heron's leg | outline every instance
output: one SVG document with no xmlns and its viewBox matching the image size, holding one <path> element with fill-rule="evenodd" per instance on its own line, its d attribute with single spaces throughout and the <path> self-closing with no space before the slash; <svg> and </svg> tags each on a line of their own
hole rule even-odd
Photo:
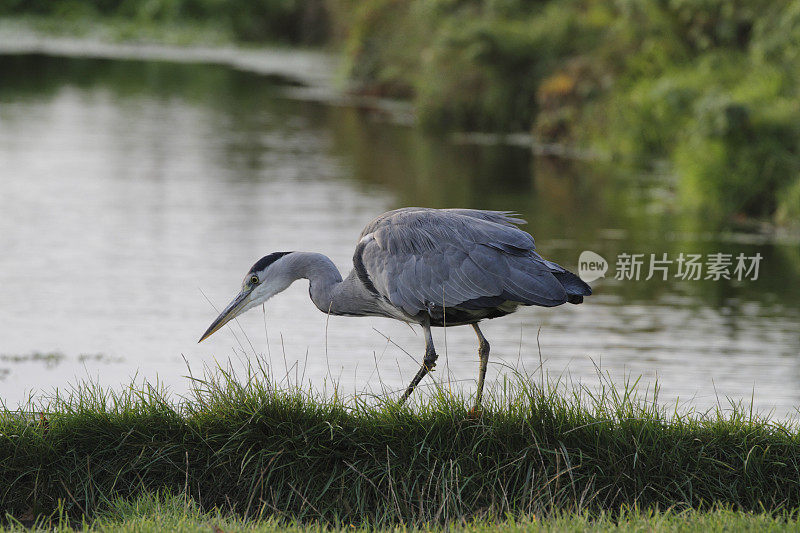
<svg viewBox="0 0 800 533">
<path fill-rule="evenodd" d="M 435 352 L 430 326 L 426 325 L 423 325 L 425 336 L 426 347 L 424 359 L 420 369 L 413 379 L 400 400 L 400 404 L 404 403 L 417 385 L 428 372 L 434 369 L 438 356 Z"/>
<path fill-rule="evenodd" d="M 479 355 L 480 361 L 478 383 L 476 402 L 476 409 L 480 407 L 481 403 L 484 381 L 488 363 L 490 346 L 486 339 L 479 328 L 477 323 L 473 324 L 472 325 L 479 341 Z"/>
</svg>

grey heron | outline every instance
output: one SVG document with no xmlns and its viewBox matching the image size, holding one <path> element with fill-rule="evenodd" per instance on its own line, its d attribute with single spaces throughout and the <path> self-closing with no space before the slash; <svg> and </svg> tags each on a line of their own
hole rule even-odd
<svg viewBox="0 0 800 533">
<path fill-rule="evenodd" d="M 480 406 L 490 347 L 478 325 L 481 320 L 505 316 L 521 306 L 536 305 L 550 307 L 568 303 L 579 304 L 592 289 L 577 276 L 559 265 L 543 258 L 536 251 L 533 237 L 516 226 L 525 222 L 509 212 L 466 209 L 435 209 L 410 207 L 387 212 L 372 220 L 361 233 L 353 258 L 354 268 L 345 280 L 330 259 L 323 254 L 307 252 L 274 252 L 260 259 L 248 270 L 239 293 L 214 321 L 201 338 L 200 343 L 232 319 L 286 289 L 297 279 L 308 279 L 310 298 L 319 310 L 331 315 L 387 317 L 422 326 L 425 337 L 425 352 L 421 366 L 399 401 L 404 402 L 424 376 L 435 367 L 437 358 L 430 327 L 472 325 L 478 339 L 479 371 L 475 408 Z"/>
</svg>

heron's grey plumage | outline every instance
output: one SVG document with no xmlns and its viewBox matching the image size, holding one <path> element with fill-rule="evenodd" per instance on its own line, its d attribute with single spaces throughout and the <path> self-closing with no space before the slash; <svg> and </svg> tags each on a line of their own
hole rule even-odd
<svg viewBox="0 0 800 533">
<path fill-rule="evenodd" d="M 379 295 L 411 317 L 419 317 L 421 322 L 427 314 L 433 325 L 454 325 L 468 323 L 513 311 L 519 305 L 556 306 L 591 293 L 588 285 L 558 265 L 542 258 L 535 250 L 534 238 L 516 226 L 524 221 L 504 212 L 457 209 L 440 210 L 421 208 L 405 208 L 386 213 L 372 221 L 362 233 L 356 260 L 362 262 L 369 280 Z M 448 313 L 453 321 L 446 321 Z"/>
<path fill-rule="evenodd" d="M 502 316 L 512 312 L 522 305 L 556 306 L 566 302 L 579 303 L 592 291 L 585 282 L 559 265 L 543 258 L 536 252 L 533 237 L 516 226 L 525 222 L 508 212 L 462 209 L 404 208 L 385 213 L 369 223 L 361 234 L 353 258 L 354 270 L 344 279 L 329 258 L 321 254 L 305 252 L 280 252 L 266 256 L 253 265 L 238 296 L 208 329 L 201 340 L 206 338 L 232 318 L 283 290 L 296 279 L 308 279 L 311 299 L 320 310 L 329 314 L 351 316 L 384 316 L 422 325 L 425 331 L 426 351 L 422 366 L 404 395 L 404 400 L 426 373 L 434 367 L 436 358 L 429 327 L 472 324 L 479 339 L 481 363 L 479 385 L 481 390 L 490 346 L 476 325 L 480 320 Z"/>
</svg>

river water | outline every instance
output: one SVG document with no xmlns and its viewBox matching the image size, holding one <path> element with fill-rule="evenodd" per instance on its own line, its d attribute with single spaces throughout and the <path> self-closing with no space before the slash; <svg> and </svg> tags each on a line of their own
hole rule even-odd
<svg viewBox="0 0 800 533">
<path fill-rule="evenodd" d="M 710 230 L 704 221 L 676 215 L 669 177 L 605 164 L 538 157 L 525 147 L 426 134 L 392 120 L 383 108 L 317 102 L 270 78 L 222 66 L 146 61 L 56 58 L 42 55 L 0 55 L 0 398 L 8 407 L 89 380 L 118 389 L 136 380 L 158 381 L 179 395 L 187 391 L 187 364 L 196 375 L 205 365 L 232 364 L 237 368 L 262 353 L 274 376 L 322 392 L 393 394 L 412 378 L 423 350 L 422 332 L 386 319 L 326 317 L 308 299 L 306 282 L 299 282 L 257 310 L 198 345 L 197 339 L 237 290 L 252 262 L 272 251 L 303 250 L 324 252 L 347 274 L 357 235 L 370 219 L 388 209 L 409 205 L 501 209 L 521 212 L 543 255 L 576 271 L 580 252 L 590 250 L 608 260 L 609 270 L 583 305 L 524 309 L 511 316 L 486 322 L 483 329 L 493 348 L 487 387 L 496 387 L 516 371 L 539 380 L 540 359 L 549 377 L 595 386 L 600 371 L 619 384 L 629 375 L 645 387 L 659 383 L 661 403 L 702 410 L 740 400 L 777 417 L 793 417 L 800 402 L 800 331 L 800 249 L 796 240 L 753 233 L 721 233 Z M 477 367 L 476 341 L 470 327 L 434 331 L 441 362 L 431 382 L 473 392 Z M 738 279 L 731 264 L 730 279 L 684 280 L 676 275 L 679 254 L 761 257 L 758 273 Z M 645 254 L 641 279 L 615 279 L 623 254 Z M 659 270 L 647 281 L 650 253 L 669 261 L 666 281 Z"/>
</svg>

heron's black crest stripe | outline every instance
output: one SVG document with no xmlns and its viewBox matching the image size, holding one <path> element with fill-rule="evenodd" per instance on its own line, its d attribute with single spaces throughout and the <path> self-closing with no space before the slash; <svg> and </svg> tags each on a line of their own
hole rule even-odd
<svg viewBox="0 0 800 533">
<path fill-rule="evenodd" d="M 275 252 L 263 257 L 256 262 L 250 269 L 250 273 L 254 273 L 262 271 L 270 265 L 282 257 L 293 252 Z"/>
<path fill-rule="evenodd" d="M 362 242 L 357 245 L 353 258 L 354 268 L 359 279 L 369 292 L 377 296 L 381 296 L 369 276 L 364 264 L 362 255 L 367 242 Z"/>
</svg>

